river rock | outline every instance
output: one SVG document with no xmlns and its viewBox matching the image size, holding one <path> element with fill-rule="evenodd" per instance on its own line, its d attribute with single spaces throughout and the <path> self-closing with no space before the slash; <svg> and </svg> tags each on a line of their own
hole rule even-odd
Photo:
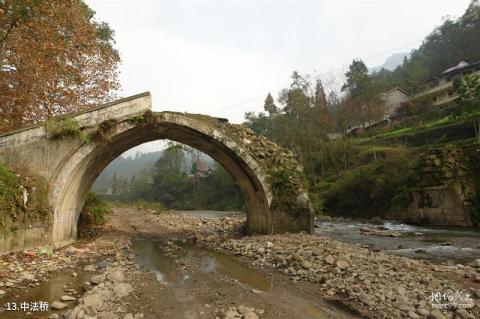
<svg viewBox="0 0 480 319">
<path fill-rule="evenodd" d="M 397 308 L 402 311 L 404 312 L 408 312 L 412 311 L 412 313 L 415 309 L 414 307 L 408 304 L 404 303 L 401 303 L 397 305 Z"/>
<path fill-rule="evenodd" d="M 85 315 L 91 316 L 93 317 L 97 315 L 97 313 L 96 309 L 92 306 L 91 305 L 87 306 L 86 305 L 83 307 Z"/>
<path fill-rule="evenodd" d="M 66 319 L 79 319 L 83 318 L 84 314 L 83 307 L 85 306 L 81 305 L 77 305 L 70 313 L 63 314 Z"/>
<path fill-rule="evenodd" d="M 441 312 L 437 310 L 434 310 L 430 312 L 429 318 L 432 319 L 447 319 Z"/>
<path fill-rule="evenodd" d="M 233 319 L 238 318 L 238 314 L 237 312 L 232 310 L 227 310 L 229 311 L 225 312 L 224 317 L 226 319 Z"/>
<path fill-rule="evenodd" d="M 416 313 L 422 316 L 428 316 L 430 313 L 430 311 L 422 308 L 418 308 L 416 311 Z"/>
<path fill-rule="evenodd" d="M 303 263 L 304 259 L 302 256 L 297 253 L 293 253 L 292 256 L 292 258 L 296 261 L 300 263 Z"/>
<path fill-rule="evenodd" d="M 91 283 L 97 285 L 105 281 L 105 275 L 94 275 L 96 276 L 92 276 L 90 280 Z"/>
<path fill-rule="evenodd" d="M 374 298 L 370 295 L 363 293 L 362 292 L 359 296 L 359 300 L 363 303 L 370 306 L 374 304 Z"/>
<path fill-rule="evenodd" d="M 476 289 L 474 292 L 475 297 L 480 299 L 480 289 Z M 1 296 L 1 292 L 0 294 Z"/>
<path fill-rule="evenodd" d="M 441 284 L 440 280 L 434 279 L 430 282 L 430 287 L 434 288 L 435 289 L 439 288 L 441 285 Z"/>
<path fill-rule="evenodd" d="M 119 283 L 115 285 L 113 289 L 116 297 L 119 298 L 129 295 L 133 290 L 133 288 L 130 284 L 126 283 Z"/>
<path fill-rule="evenodd" d="M 102 312 L 98 314 L 98 319 L 119 319 L 119 315 L 118 317 L 117 315 L 110 312 Z"/>
<path fill-rule="evenodd" d="M 258 319 L 258 317 L 256 313 L 252 311 L 250 311 L 245 314 L 244 315 L 244 319 Z"/>
<path fill-rule="evenodd" d="M 59 301 L 55 301 L 49 306 L 53 309 L 57 310 L 61 310 L 67 307 L 68 307 L 68 305 Z"/>
<path fill-rule="evenodd" d="M 115 270 L 117 271 L 110 272 L 107 276 L 107 279 L 113 282 L 121 282 L 125 280 L 125 278 L 123 272 L 119 270 Z"/>
<path fill-rule="evenodd" d="M 420 319 L 420 316 L 414 312 L 413 311 L 409 311 L 407 315 L 408 315 L 408 318 L 413 319 Z"/>
<path fill-rule="evenodd" d="M 463 319 L 468 319 L 470 318 L 470 314 L 465 309 L 461 308 L 462 309 L 457 309 L 455 313 Z"/>
<path fill-rule="evenodd" d="M 62 301 L 74 301 L 77 299 L 71 296 L 65 295 L 60 298 Z"/>
<path fill-rule="evenodd" d="M 326 263 L 332 265 L 334 264 L 336 260 L 335 257 L 331 255 L 327 255 L 324 260 L 325 260 Z"/>
<path fill-rule="evenodd" d="M 27 272 L 23 272 L 20 276 L 20 280 L 32 281 L 35 280 L 35 275 Z"/>
<path fill-rule="evenodd" d="M 344 259 L 340 259 L 336 262 L 336 266 L 341 269 L 344 270 L 344 269 L 348 269 L 350 266 L 349 262 Z"/>
<path fill-rule="evenodd" d="M 87 265 L 84 267 L 84 271 L 92 272 L 95 271 L 95 266 L 93 265 Z"/>
<path fill-rule="evenodd" d="M 96 310 L 100 310 L 103 305 L 103 301 L 99 294 L 94 293 L 83 298 L 84 305 L 88 307 L 89 306 L 93 307 Z"/>
<path fill-rule="evenodd" d="M 476 259 L 472 262 L 472 266 L 475 267 L 480 267 L 480 259 Z"/>
</svg>

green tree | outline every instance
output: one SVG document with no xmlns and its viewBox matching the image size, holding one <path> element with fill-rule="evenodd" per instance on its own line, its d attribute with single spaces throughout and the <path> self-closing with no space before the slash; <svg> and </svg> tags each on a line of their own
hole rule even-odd
<svg viewBox="0 0 480 319">
<path fill-rule="evenodd" d="M 364 128 L 366 124 L 381 120 L 385 114 L 385 104 L 381 97 L 380 92 L 375 87 L 373 79 L 368 73 L 368 69 L 361 59 L 354 59 L 345 75 L 346 77 L 346 81 L 341 90 L 346 93 L 347 102 L 345 105 L 351 115 L 354 124 L 360 125 Z"/>
<path fill-rule="evenodd" d="M 476 109 L 480 107 L 480 76 L 473 74 L 475 75 L 467 75 L 462 78 L 459 85 L 456 89 L 459 96 L 459 100 L 460 104 L 463 108 L 463 112 L 471 112 Z"/>
<path fill-rule="evenodd" d="M 155 163 L 153 171 L 153 184 L 151 197 L 154 201 L 159 202 L 170 208 L 174 208 L 187 198 L 193 189 L 192 185 L 188 181 L 188 174 L 183 170 L 184 156 L 184 151 L 181 145 L 172 143 L 164 152 L 161 158 Z"/>
<path fill-rule="evenodd" d="M 468 75 L 463 77 L 456 89 L 459 96 L 459 113 L 463 115 L 464 114 L 468 114 L 480 109 L 480 76 L 476 75 Z M 478 141 L 480 143 L 480 121 L 478 117 L 473 119 L 475 134 Z"/>
<path fill-rule="evenodd" d="M 269 92 L 264 103 L 264 109 L 271 115 L 277 112 L 278 110 L 273 98 Z"/>
</svg>

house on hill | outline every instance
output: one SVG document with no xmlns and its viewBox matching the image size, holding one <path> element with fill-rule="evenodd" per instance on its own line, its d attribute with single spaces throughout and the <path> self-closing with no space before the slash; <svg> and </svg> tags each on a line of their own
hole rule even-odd
<svg viewBox="0 0 480 319">
<path fill-rule="evenodd" d="M 393 118 L 397 116 L 397 112 L 403 103 L 409 100 L 411 96 L 407 92 L 400 88 L 396 87 L 382 94 L 382 97 L 385 102 L 386 108 L 384 119 L 388 121 Z"/>
<path fill-rule="evenodd" d="M 459 80 L 463 77 L 470 74 L 476 74 L 480 75 L 480 61 L 474 63 L 470 63 L 465 61 L 461 61 L 456 65 L 445 70 L 441 73 L 428 79 L 428 89 L 425 90 L 414 96 L 411 100 L 413 102 L 419 102 L 430 103 L 436 106 L 443 107 L 451 104 L 459 97 L 455 91 L 454 85 L 455 81 Z"/>
<path fill-rule="evenodd" d="M 386 92 L 381 94 L 382 99 L 385 104 L 385 113 L 382 120 L 372 121 L 367 122 L 362 125 L 357 125 L 350 127 L 347 131 L 348 134 L 357 134 L 362 132 L 366 129 L 369 129 L 377 126 L 386 124 L 388 123 L 397 116 L 397 112 L 403 103 L 409 100 L 410 96 L 407 92 L 400 88 L 396 87 Z"/>
</svg>

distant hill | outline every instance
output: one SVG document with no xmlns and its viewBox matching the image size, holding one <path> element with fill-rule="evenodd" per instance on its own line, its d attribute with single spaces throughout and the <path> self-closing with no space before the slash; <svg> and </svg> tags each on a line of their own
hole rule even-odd
<svg viewBox="0 0 480 319">
<path fill-rule="evenodd" d="M 460 17 L 456 19 L 452 18 L 447 18 L 427 36 L 419 47 L 411 51 L 408 58 L 399 65 L 393 70 L 385 69 L 371 72 L 377 88 L 381 93 L 394 87 L 400 87 L 408 92 L 415 93 L 421 92 L 427 85 L 427 81 L 430 77 L 458 64 L 461 61 L 467 61 L 471 63 L 480 61 L 480 37 L 478 33 L 480 29 L 480 0 L 472 0 L 464 14 Z M 400 57 L 395 57 L 397 62 Z"/>
<path fill-rule="evenodd" d="M 383 64 L 379 66 L 371 67 L 370 70 L 372 72 L 377 72 L 381 70 L 381 69 L 385 69 L 391 71 L 395 70 L 398 66 L 402 65 L 403 62 L 406 56 L 407 58 L 410 56 L 409 53 L 401 52 L 403 53 L 395 53 L 388 57 Z"/>
</svg>

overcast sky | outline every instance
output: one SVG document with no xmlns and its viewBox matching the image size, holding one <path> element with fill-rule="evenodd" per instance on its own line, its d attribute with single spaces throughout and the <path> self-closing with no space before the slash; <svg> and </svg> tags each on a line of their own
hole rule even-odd
<svg viewBox="0 0 480 319">
<path fill-rule="evenodd" d="M 280 89 L 289 85 L 291 72 L 295 70 L 321 77 L 328 87 L 340 83 L 342 75 L 353 58 L 362 58 L 369 67 L 383 64 L 386 58 L 395 52 L 407 52 L 421 44 L 422 39 L 441 23 L 444 16 L 459 17 L 465 10 L 471 0 L 330 0 L 308 1 L 182 1 L 127 0 L 85 0 L 97 13 L 97 19 L 108 22 L 115 31 L 116 45 L 122 57 L 120 81 L 122 86 L 121 97 L 127 96 L 146 91 L 151 91 L 154 111 L 166 110 L 199 113 L 229 118 L 231 122 L 240 123 L 246 111 L 261 111 L 267 93 L 271 91 L 275 98 Z"/>
</svg>

